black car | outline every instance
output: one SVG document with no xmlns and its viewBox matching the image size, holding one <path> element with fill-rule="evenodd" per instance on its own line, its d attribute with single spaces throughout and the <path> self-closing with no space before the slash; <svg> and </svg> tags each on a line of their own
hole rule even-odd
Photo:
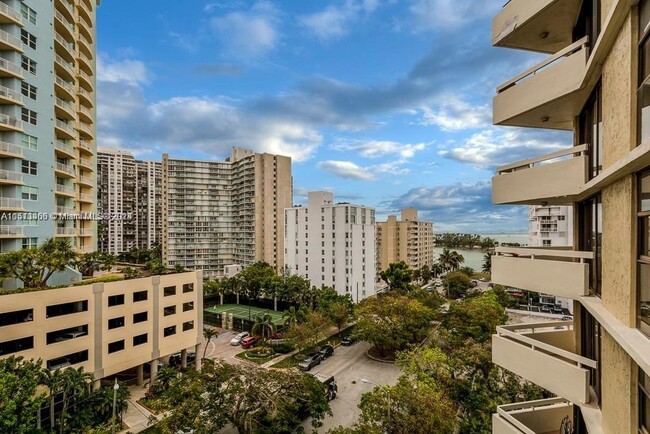
<svg viewBox="0 0 650 434">
<path fill-rule="evenodd" d="M 169 361 L 169 365 L 173 367 L 180 367 L 181 365 L 182 357 L 180 353 L 178 353 L 171 356 L 170 355 Z M 196 360 L 196 353 L 187 353 L 187 363 L 188 365 L 195 362 Z"/>
<path fill-rule="evenodd" d="M 319 353 L 321 356 L 321 360 L 324 360 L 334 355 L 334 350 L 333 346 L 329 345 L 325 345 L 320 349 Z"/>
<path fill-rule="evenodd" d="M 301 362 L 298 365 L 301 370 L 308 371 L 313 367 L 320 364 L 321 360 L 321 354 L 318 352 L 307 355 L 305 359 Z"/>
<path fill-rule="evenodd" d="M 355 343 L 357 341 L 353 338 L 348 336 L 341 339 L 341 345 L 345 346 L 349 346 Z"/>
</svg>

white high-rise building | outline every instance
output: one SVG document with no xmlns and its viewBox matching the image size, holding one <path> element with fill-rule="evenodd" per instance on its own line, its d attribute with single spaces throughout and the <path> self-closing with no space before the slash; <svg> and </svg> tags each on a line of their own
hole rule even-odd
<svg viewBox="0 0 650 434">
<path fill-rule="evenodd" d="M 368 207 L 346 203 L 333 203 L 333 193 L 322 191 L 308 193 L 308 205 L 304 207 L 299 206 L 285 209 L 284 248 L 285 264 L 289 271 L 302 276 L 311 281 L 314 286 L 331 286 L 341 294 L 350 294 L 355 302 L 375 294 L 376 261 L 375 242 L 376 230 L 374 209 Z"/>
<path fill-rule="evenodd" d="M 573 246 L 573 208 L 569 206 L 552 205 L 544 206 L 534 205 L 536 206 L 529 206 L 529 246 L 534 247 L 552 247 Z"/>
</svg>

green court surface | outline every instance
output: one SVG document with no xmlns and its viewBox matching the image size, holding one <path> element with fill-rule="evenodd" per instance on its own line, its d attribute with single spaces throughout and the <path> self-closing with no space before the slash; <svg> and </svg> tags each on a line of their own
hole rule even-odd
<svg viewBox="0 0 650 434">
<path fill-rule="evenodd" d="M 231 313 L 235 319 L 249 319 L 249 306 L 245 305 L 229 304 L 224 305 L 216 305 L 204 308 L 204 311 L 211 313 L 218 314 Z M 282 312 L 250 306 L 250 315 L 251 321 L 254 321 L 255 317 L 259 315 L 263 315 L 267 313 L 272 316 L 274 324 L 279 325 L 283 325 Z"/>
</svg>

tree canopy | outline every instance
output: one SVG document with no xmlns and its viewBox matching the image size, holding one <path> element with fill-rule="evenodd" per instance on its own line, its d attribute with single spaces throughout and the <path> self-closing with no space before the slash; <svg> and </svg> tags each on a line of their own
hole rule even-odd
<svg viewBox="0 0 650 434">
<path fill-rule="evenodd" d="M 403 260 L 397 263 L 391 263 L 386 270 L 381 271 L 380 276 L 388 285 L 391 291 L 399 291 L 406 292 L 410 289 L 410 285 L 413 280 L 413 272 Z"/>
<path fill-rule="evenodd" d="M 29 288 L 42 288 L 47 287 L 47 282 L 52 275 L 57 272 L 62 272 L 68 267 L 74 267 L 78 256 L 67 239 L 57 239 L 53 238 L 45 241 L 41 246 L 27 249 L 16 250 L 4 253 L 0 257 L 0 278 L 14 278 L 23 282 L 24 287 Z"/>
<path fill-rule="evenodd" d="M 458 298 L 463 295 L 471 288 L 472 282 L 470 278 L 464 273 L 460 271 L 453 271 L 444 276 L 444 283 L 445 291 L 448 297 L 454 299 Z"/>
</svg>

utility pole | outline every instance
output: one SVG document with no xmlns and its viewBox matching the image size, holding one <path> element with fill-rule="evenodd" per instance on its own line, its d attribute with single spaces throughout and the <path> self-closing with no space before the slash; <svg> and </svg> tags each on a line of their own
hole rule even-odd
<svg viewBox="0 0 650 434">
<path fill-rule="evenodd" d="M 356 285 L 356 302 L 358 305 L 359 301 L 359 283 L 357 280 Z"/>
</svg>

